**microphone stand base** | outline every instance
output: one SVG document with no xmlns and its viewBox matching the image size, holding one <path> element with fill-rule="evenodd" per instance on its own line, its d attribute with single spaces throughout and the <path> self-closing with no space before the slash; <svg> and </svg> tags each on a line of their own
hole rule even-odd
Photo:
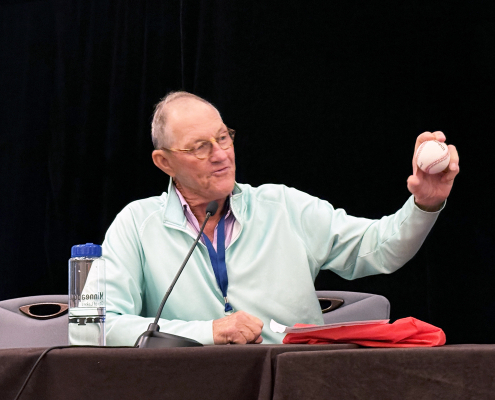
<svg viewBox="0 0 495 400">
<path fill-rule="evenodd" d="M 157 331 L 147 331 L 140 335 L 136 342 L 134 347 L 141 348 L 163 348 L 186 347 L 202 347 L 203 345 L 195 340 L 171 334 L 169 334 Z"/>
</svg>

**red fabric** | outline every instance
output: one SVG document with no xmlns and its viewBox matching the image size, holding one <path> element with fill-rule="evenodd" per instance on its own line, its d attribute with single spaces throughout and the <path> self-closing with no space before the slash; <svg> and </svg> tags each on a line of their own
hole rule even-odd
<svg viewBox="0 0 495 400">
<path fill-rule="evenodd" d="M 345 326 L 304 333 L 290 333 L 285 336 L 283 343 L 288 344 L 302 344 L 352 343 L 367 347 L 431 347 L 444 345 L 446 341 L 445 333 L 439 328 L 412 317 L 400 319 L 391 324 L 376 324 Z M 295 327 L 306 327 L 313 325 L 300 324 L 296 324 Z"/>
</svg>

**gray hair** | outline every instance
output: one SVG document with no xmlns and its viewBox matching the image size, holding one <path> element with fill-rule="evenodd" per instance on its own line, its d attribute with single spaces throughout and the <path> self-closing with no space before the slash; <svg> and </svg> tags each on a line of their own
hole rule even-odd
<svg viewBox="0 0 495 400">
<path fill-rule="evenodd" d="M 200 97 L 191 93 L 184 91 L 173 91 L 164 96 L 155 107 L 151 127 L 152 141 L 155 149 L 168 148 L 172 145 L 172 139 L 170 133 L 167 133 L 166 129 L 167 116 L 166 105 L 178 99 L 183 98 L 195 99 L 211 106 L 216 109 L 211 103 Z"/>
</svg>

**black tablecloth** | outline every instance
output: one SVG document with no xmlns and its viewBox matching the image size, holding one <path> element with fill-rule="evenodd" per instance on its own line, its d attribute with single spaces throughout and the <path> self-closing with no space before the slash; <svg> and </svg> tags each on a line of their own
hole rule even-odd
<svg viewBox="0 0 495 400">
<path fill-rule="evenodd" d="M 144 399 L 267 399 L 431 399 L 495 399 L 495 345 L 458 345 L 432 348 L 392 349 L 374 349 L 358 348 L 353 345 L 228 345 L 197 348 L 163 349 L 103 348 L 73 348 L 50 351 L 37 369 L 20 399 Z M 0 400 L 13 399 L 35 361 L 44 349 L 0 349 Z"/>
<path fill-rule="evenodd" d="M 309 353 L 297 352 L 278 356 L 273 399 L 278 400 L 302 399 L 309 400 L 355 399 L 378 400 L 396 399 L 439 400 L 472 400 L 495 399 L 495 345 L 455 345 L 434 348 L 384 349 L 352 349 L 329 354 L 323 350 Z"/>
<path fill-rule="evenodd" d="M 20 400 L 61 399 L 178 399 L 221 399 L 225 400 L 260 399 L 271 399 L 273 380 L 277 356 L 288 351 L 308 352 L 322 350 L 327 354 L 335 350 L 357 348 L 355 345 L 308 346 L 304 345 L 228 345 L 224 346 L 207 346 L 200 348 L 155 349 L 115 348 L 77 348 L 55 349 L 48 353 L 38 366 Z M 0 400 L 14 399 L 24 380 L 38 357 L 45 349 L 0 349 Z"/>
</svg>

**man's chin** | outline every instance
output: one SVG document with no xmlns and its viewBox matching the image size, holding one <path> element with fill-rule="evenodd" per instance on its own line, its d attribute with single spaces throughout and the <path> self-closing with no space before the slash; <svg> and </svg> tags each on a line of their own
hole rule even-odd
<svg viewBox="0 0 495 400">
<path fill-rule="evenodd" d="M 233 192 L 235 184 L 235 181 L 236 180 L 232 179 L 227 182 L 222 182 L 222 184 L 216 186 L 215 191 L 214 189 L 215 195 L 215 200 L 221 199 L 226 197 L 230 195 Z"/>
</svg>

